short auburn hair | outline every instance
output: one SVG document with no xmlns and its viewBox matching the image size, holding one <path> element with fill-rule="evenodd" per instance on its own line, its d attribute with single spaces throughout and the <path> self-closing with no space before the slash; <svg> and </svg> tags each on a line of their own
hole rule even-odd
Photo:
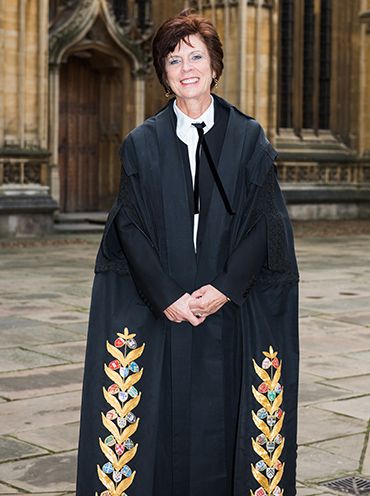
<svg viewBox="0 0 370 496">
<path fill-rule="evenodd" d="M 223 68 L 223 53 L 222 44 L 215 28 L 209 20 L 199 15 L 195 14 L 192 9 L 186 9 L 176 16 L 168 19 L 162 23 L 156 33 L 152 43 L 152 48 L 153 62 L 158 79 L 167 91 L 172 91 L 168 86 L 166 77 L 165 60 L 168 55 L 173 52 L 180 41 L 189 44 L 187 40 L 189 36 L 197 34 L 201 37 L 207 48 L 210 56 L 212 70 L 215 72 L 217 80 L 221 76 Z M 211 89 L 215 84 L 214 80 L 211 82 Z"/>
</svg>

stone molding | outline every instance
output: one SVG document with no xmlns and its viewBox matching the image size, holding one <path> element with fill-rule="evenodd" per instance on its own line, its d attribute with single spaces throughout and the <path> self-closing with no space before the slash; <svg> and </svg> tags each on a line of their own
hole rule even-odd
<svg viewBox="0 0 370 496">
<path fill-rule="evenodd" d="M 281 183 L 300 185 L 305 188 L 308 184 L 322 187 L 326 186 L 330 189 L 336 186 L 340 188 L 347 187 L 350 191 L 353 186 L 358 189 L 363 187 L 368 191 L 370 184 L 370 163 L 363 161 L 349 161 L 345 163 L 341 163 L 337 160 L 330 162 L 316 162 L 312 161 L 300 162 L 296 159 L 295 163 L 283 160 L 278 162 L 279 179 Z"/>
<path fill-rule="evenodd" d="M 366 10 L 366 11 L 361 12 L 359 16 L 360 20 L 361 23 L 366 24 L 366 33 L 369 34 L 370 34 L 370 10 Z"/>
<path fill-rule="evenodd" d="M 62 20 L 51 27 L 49 34 L 49 63 L 52 67 L 60 64 L 64 55 L 68 49 L 75 45 L 87 35 L 99 15 L 101 16 L 106 27 L 112 39 L 132 61 L 134 67 L 133 74 L 138 77 L 148 74 L 150 67 L 150 45 L 149 41 L 153 31 L 149 29 L 144 33 L 140 33 L 133 25 L 123 28 L 116 22 L 105 0 L 81 0 L 78 4 L 67 10 Z"/>
</svg>

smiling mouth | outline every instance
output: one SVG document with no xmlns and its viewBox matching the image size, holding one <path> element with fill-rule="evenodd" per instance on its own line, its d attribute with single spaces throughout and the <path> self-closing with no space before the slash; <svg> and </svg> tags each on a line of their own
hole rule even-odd
<svg viewBox="0 0 370 496">
<path fill-rule="evenodd" d="M 187 78 L 180 81 L 182 85 L 183 84 L 193 84 L 198 82 L 199 80 L 199 78 L 195 77 L 191 78 Z"/>
</svg>

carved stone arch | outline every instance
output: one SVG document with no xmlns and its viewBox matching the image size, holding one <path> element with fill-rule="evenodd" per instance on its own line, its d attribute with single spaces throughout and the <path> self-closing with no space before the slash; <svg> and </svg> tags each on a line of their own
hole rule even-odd
<svg viewBox="0 0 370 496">
<path fill-rule="evenodd" d="M 65 192 L 70 192 L 72 187 L 64 185 L 65 179 L 63 171 L 63 164 L 72 160 L 61 160 L 61 153 L 63 127 L 66 117 L 60 113 L 60 104 L 63 108 L 63 90 L 60 86 L 61 75 L 63 84 L 69 83 L 63 72 L 69 63 L 74 64 L 76 75 L 88 61 L 94 69 L 100 70 L 102 92 L 107 87 L 102 79 L 116 79 L 121 86 L 122 97 L 126 102 L 122 107 L 121 123 L 117 131 L 117 122 L 114 123 L 113 138 L 115 142 L 120 141 L 127 132 L 144 120 L 145 77 L 148 72 L 150 59 L 149 52 L 151 31 L 139 32 L 135 27 L 135 22 L 121 26 L 115 18 L 107 0 L 83 0 L 77 3 L 62 0 L 62 7 L 50 25 L 49 38 L 49 145 L 52 155 L 51 191 L 54 198 L 64 210 L 81 210 L 81 206 L 73 207 L 73 203 L 66 209 Z M 100 154 L 110 155 L 108 167 L 110 176 L 108 178 L 102 173 L 103 165 L 97 173 L 99 177 L 99 184 L 95 191 L 99 190 L 99 209 L 109 208 L 109 203 L 117 181 L 117 164 L 113 165 L 112 150 L 107 150 L 101 142 L 107 137 L 98 136 Z M 115 90 L 115 102 L 111 103 L 111 107 L 115 106 L 120 90 Z M 100 193 L 104 188 L 110 191 L 109 195 Z M 72 143 L 75 149 L 79 147 L 79 142 Z M 81 63 L 76 63 L 76 57 L 80 57 Z M 104 115 L 98 118 L 104 121 Z M 87 102 L 80 102 L 83 107 Z M 104 110 L 105 105 L 99 105 Z M 82 195 L 78 192 L 76 198 Z M 110 71 L 103 71 L 109 67 Z M 99 161 L 103 163 L 101 155 Z M 84 143 L 85 149 L 89 146 Z"/>
<path fill-rule="evenodd" d="M 65 7 L 57 18 L 55 23 L 51 27 L 49 33 L 49 63 L 56 66 L 60 63 L 64 53 L 69 48 L 79 42 L 86 34 L 94 22 L 100 10 L 100 0 L 83 0 L 78 2 L 76 8 L 71 8 Z"/>
<path fill-rule="evenodd" d="M 72 9 L 65 9 L 64 13 L 51 27 L 49 35 L 49 63 L 53 65 L 60 63 L 65 52 L 84 38 L 91 28 L 99 15 L 101 17 L 112 39 L 130 58 L 134 66 L 135 73 L 147 73 L 149 65 L 148 42 L 151 35 L 151 30 L 143 33 L 138 37 L 133 25 L 130 30 L 122 28 L 115 20 L 106 0 L 82 0 Z"/>
</svg>

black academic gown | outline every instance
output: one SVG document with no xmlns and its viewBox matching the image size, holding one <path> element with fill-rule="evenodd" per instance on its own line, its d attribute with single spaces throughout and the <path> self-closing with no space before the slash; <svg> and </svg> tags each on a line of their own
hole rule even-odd
<svg viewBox="0 0 370 496">
<path fill-rule="evenodd" d="M 158 496 L 241 496 L 247 494 L 295 494 L 298 359 L 298 275 L 291 227 L 282 195 L 277 182 L 274 161 L 276 153 L 266 138 L 260 125 L 215 95 L 216 125 L 206 135 L 222 182 L 235 214 L 228 213 L 211 176 L 207 179 L 207 163 L 201 163 L 201 210 L 196 253 L 193 244 L 193 211 L 190 172 L 184 147 L 176 135 L 176 120 L 171 101 L 163 110 L 130 133 L 121 147 L 122 173 L 119 195 L 109 215 L 97 259 L 91 306 L 85 367 L 78 461 L 77 496 L 99 495 Z M 162 311 L 183 294 L 210 282 L 232 300 L 195 329 L 188 323 L 174 324 L 165 318 Z"/>
</svg>

